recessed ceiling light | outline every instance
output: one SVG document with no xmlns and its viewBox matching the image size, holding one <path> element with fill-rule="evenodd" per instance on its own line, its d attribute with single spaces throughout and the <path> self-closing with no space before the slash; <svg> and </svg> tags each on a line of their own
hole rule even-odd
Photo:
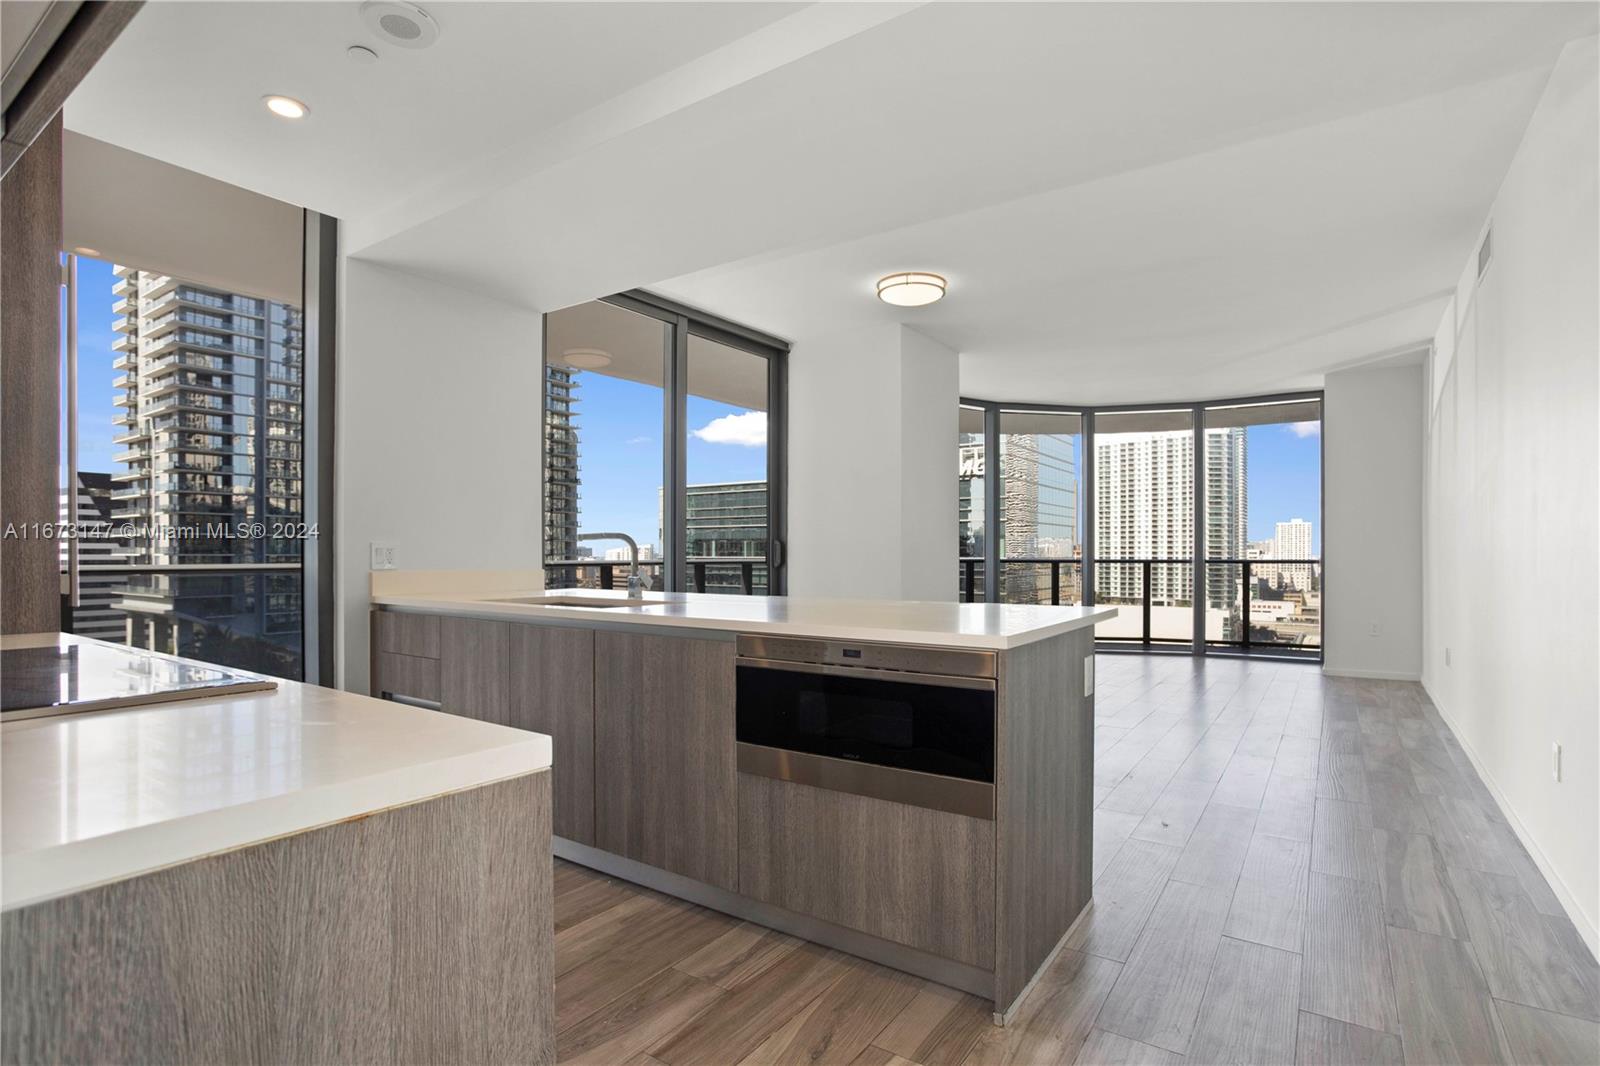
<svg viewBox="0 0 1600 1066">
<path fill-rule="evenodd" d="M 100 254 L 99 250 L 84 246 L 78 246 L 73 249 L 74 254 L 94 258 L 98 258 Z"/>
<path fill-rule="evenodd" d="M 613 357 L 609 353 L 602 350 L 590 348 L 576 348 L 563 351 L 563 360 L 569 366 L 580 369 L 598 369 L 610 365 Z"/>
<path fill-rule="evenodd" d="M 885 276 L 877 281 L 877 294 L 881 300 L 892 305 L 906 307 L 924 306 L 936 302 L 946 294 L 946 279 L 936 274 L 921 272 L 903 272 Z"/>
<path fill-rule="evenodd" d="M 268 95 L 263 98 L 266 107 L 275 115 L 288 119 L 298 119 L 304 117 L 309 111 L 308 106 L 302 102 L 291 97 L 280 95 Z"/>
</svg>

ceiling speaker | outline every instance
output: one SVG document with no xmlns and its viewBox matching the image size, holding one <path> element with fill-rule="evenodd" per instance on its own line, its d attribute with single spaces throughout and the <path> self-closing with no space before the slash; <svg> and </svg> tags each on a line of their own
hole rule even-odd
<svg viewBox="0 0 1600 1066">
<path fill-rule="evenodd" d="M 380 38 L 396 46 L 413 49 L 427 48 L 438 39 L 439 29 L 435 19 L 420 7 L 397 0 L 367 0 L 360 8 L 361 17 L 367 28 Z"/>
</svg>

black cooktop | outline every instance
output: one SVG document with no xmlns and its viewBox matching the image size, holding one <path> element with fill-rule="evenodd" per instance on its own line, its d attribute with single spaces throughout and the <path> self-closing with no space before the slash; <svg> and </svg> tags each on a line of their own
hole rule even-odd
<svg viewBox="0 0 1600 1066">
<path fill-rule="evenodd" d="M 270 679 L 204 664 L 186 662 L 138 649 L 97 642 L 83 642 L 64 637 L 51 645 L 0 649 L 0 711 L 9 716 L 27 716 L 23 712 L 60 713 L 238 691 L 253 691 L 277 687 Z"/>
</svg>

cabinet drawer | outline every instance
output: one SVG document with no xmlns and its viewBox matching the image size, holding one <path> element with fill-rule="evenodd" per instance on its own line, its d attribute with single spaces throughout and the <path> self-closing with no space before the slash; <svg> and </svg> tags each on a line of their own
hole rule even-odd
<svg viewBox="0 0 1600 1066">
<path fill-rule="evenodd" d="M 440 663 L 438 659 L 384 652 L 379 652 L 375 657 L 376 674 L 373 679 L 372 690 L 376 695 L 389 694 L 436 702 L 441 700 Z"/>
<path fill-rule="evenodd" d="M 440 618 L 432 615 L 376 611 L 373 616 L 373 638 L 375 651 L 425 658 L 438 659 L 440 655 Z"/>
<path fill-rule="evenodd" d="M 995 927 L 995 822 L 755 775 L 739 773 L 739 892 L 767 903 L 987 970 L 993 967 Z"/>
</svg>

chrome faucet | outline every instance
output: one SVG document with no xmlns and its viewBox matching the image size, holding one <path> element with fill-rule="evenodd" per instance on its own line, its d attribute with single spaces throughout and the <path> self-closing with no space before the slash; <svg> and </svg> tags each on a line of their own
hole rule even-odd
<svg viewBox="0 0 1600 1066">
<path fill-rule="evenodd" d="M 581 533 L 576 537 L 576 541 L 611 540 L 621 540 L 629 546 L 631 559 L 630 572 L 627 583 L 627 594 L 629 599 L 642 599 L 643 588 L 638 566 L 638 545 L 632 537 L 624 533 L 614 532 Z"/>
</svg>

